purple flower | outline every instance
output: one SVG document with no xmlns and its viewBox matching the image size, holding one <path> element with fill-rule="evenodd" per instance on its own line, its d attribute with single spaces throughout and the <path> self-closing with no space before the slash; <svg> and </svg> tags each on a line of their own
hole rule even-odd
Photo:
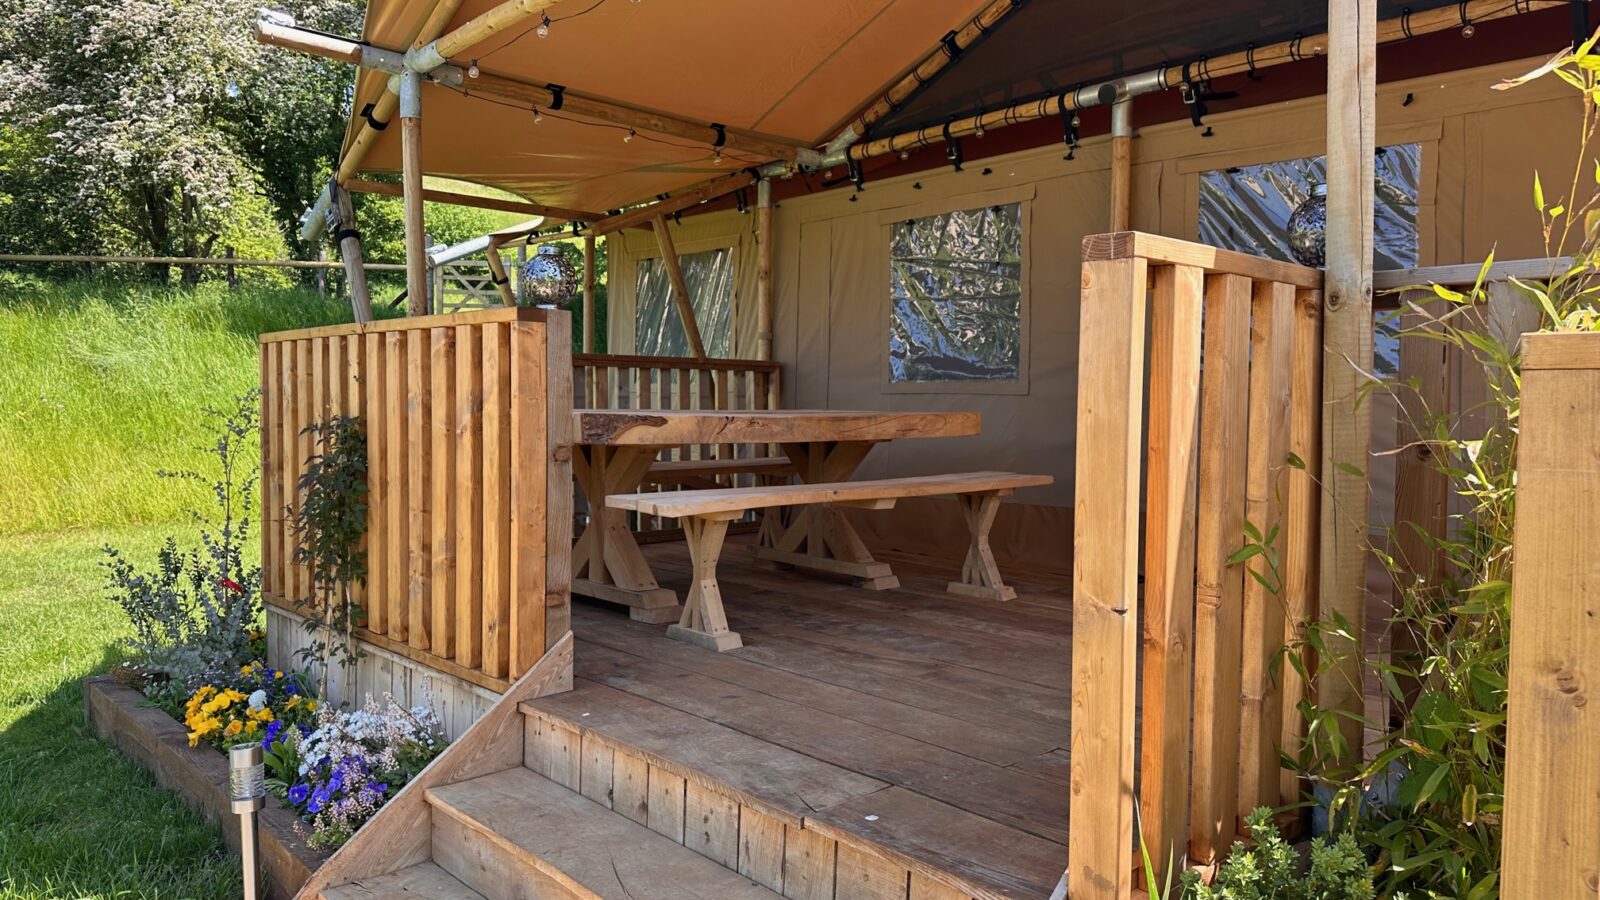
<svg viewBox="0 0 1600 900">
<path fill-rule="evenodd" d="M 345 781 L 345 774 L 343 768 L 336 768 L 328 784 L 328 789 L 333 792 L 341 791 L 344 787 Z"/>
<path fill-rule="evenodd" d="M 312 795 L 307 805 L 307 810 L 314 814 L 320 811 L 327 804 L 331 797 L 327 788 L 323 787 L 316 790 Z"/>
<path fill-rule="evenodd" d="M 288 792 L 288 798 L 290 803 L 297 806 L 303 804 L 306 800 L 310 790 L 308 785 L 304 783 L 299 783 L 292 786 Z"/>
<path fill-rule="evenodd" d="M 275 720 L 268 724 L 265 730 L 263 739 L 266 746 L 271 747 L 274 743 L 282 730 L 282 722 Z"/>
<path fill-rule="evenodd" d="M 373 785 L 372 786 L 373 790 L 381 794 L 387 792 L 389 786 L 385 783 L 378 783 Z"/>
</svg>

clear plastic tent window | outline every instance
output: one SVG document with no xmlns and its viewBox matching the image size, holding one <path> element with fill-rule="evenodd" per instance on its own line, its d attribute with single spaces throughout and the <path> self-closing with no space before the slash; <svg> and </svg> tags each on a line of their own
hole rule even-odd
<svg viewBox="0 0 1600 900">
<path fill-rule="evenodd" d="M 1293 262 L 1285 230 L 1291 213 L 1325 178 L 1325 157 L 1320 156 L 1203 172 L 1200 178 L 1199 241 L 1210 245 Z M 1418 186 L 1421 173 L 1421 147 L 1418 143 L 1380 147 L 1375 158 L 1375 209 L 1374 268 L 1381 269 L 1412 268 L 1418 266 L 1419 243 L 1417 225 Z M 1398 365 L 1398 342 L 1395 323 L 1380 317 L 1375 328 L 1375 366 L 1382 374 L 1394 374 Z"/>
<path fill-rule="evenodd" d="M 704 347 L 709 357 L 728 358 L 732 356 L 732 321 L 734 266 L 732 250 L 725 248 L 709 251 L 681 254 L 679 258 Z M 636 301 L 636 352 L 641 355 L 686 357 L 692 354 L 672 294 L 671 280 L 664 262 L 659 257 L 639 261 L 637 272 Z"/>
<path fill-rule="evenodd" d="M 1022 246 L 1021 203 L 1014 203 L 912 219 L 891 225 L 890 281 L 891 295 L 890 375 L 893 382 L 997 381 L 1018 380 L 1021 362 Z"/>
</svg>

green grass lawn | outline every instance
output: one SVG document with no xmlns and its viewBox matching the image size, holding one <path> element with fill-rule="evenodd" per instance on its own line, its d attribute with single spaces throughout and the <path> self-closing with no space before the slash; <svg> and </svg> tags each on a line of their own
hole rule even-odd
<svg viewBox="0 0 1600 900">
<path fill-rule="evenodd" d="M 148 560 L 168 529 L 148 526 L 0 537 L 0 898 L 161 897 L 189 898 L 236 897 L 240 894 L 237 860 L 230 857 L 219 832 L 112 747 L 96 739 L 84 721 L 81 678 L 105 671 L 119 659 L 113 643 L 128 631 L 121 609 L 102 595 L 99 546 L 108 540 Z"/>
</svg>

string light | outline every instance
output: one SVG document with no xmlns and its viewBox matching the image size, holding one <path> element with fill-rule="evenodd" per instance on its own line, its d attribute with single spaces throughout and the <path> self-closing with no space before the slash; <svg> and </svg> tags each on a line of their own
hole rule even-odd
<svg viewBox="0 0 1600 900">
<path fill-rule="evenodd" d="M 536 30 L 536 34 L 541 38 L 548 38 L 551 22 L 547 14 L 541 14 L 541 21 Z"/>
<path fill-rule="evenodd" d="M 541 124 L 543 120 L 543 116 L 537 107 L 533 107 L 533 120 L 535 125 Z"/>
<path fill-rule="evenodd" d="M 629 128 L 623 138 L 624 143 L 631 143 L 637 132 L 633 128 Z"/>
<path fill-rule="evenodd" d="M 477 58 L 473 58 L 467 70 L 468 77 L 472 79 L 477 79 L 480 75 L 480 71 Z"/>
<path fill-rule="evenodd" d="M 899 153 L 899 157 L 902 161 L 910 159 L 910 154 L 909 150 L 903 150 Z"/>
<path fill-rule="evenodd" d="M 723 159 L 720 147 L 714 150 L 713 164 L 718 166 L 722 165 Z"/>
<path fill-rule="evenodd" d="M 985 136 L 986 132 L 981 123 L 981 122 L 977 125 L 975 133 L 975 137 L 979 138 L 983 138 Z"/>
</svg>

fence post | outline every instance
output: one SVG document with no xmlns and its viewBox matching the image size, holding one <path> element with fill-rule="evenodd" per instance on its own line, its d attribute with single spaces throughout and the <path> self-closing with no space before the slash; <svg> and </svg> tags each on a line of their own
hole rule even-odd
<svg viewBox="0 0 1600 900">
<path fill-rule="evenodd" d="M 1587 703 L 1590 678 L 1600 687 L 1600 569 L 1583 540 L 1600 520 L 1600 457 L 1591 438 L 1600 427 L 1600 334 L 1537 334 L 1524 335 L 1517 481 L 1513 605 L 1518 613 L 1511 637 L 1501 883 L 1507 900 L 1595 896 L 1600 884 L 1600 788 L 1600 706 Z"/>
<path fill-rule="evenodd" d="M 225 248 L 225 258 L 230 261 L 226 265 L 226 281 L 230 292 L 236 292 L 239 287 L 239 283 L 236 266 L 231 262 L 236 258 L 236 251 L 234 247 L 230 245 Z"/>
<path fill-rule="evenodd" d="M 326 297 L 328 288 L 327 275 L 327 269 L 318 267 L 316 270 L 316 287 L 320 296 Z M 327 258 L 326 250 L 323 248 L 319 248 L 317 258 L 318 262 L 325 262 Z"/>
</svg>

